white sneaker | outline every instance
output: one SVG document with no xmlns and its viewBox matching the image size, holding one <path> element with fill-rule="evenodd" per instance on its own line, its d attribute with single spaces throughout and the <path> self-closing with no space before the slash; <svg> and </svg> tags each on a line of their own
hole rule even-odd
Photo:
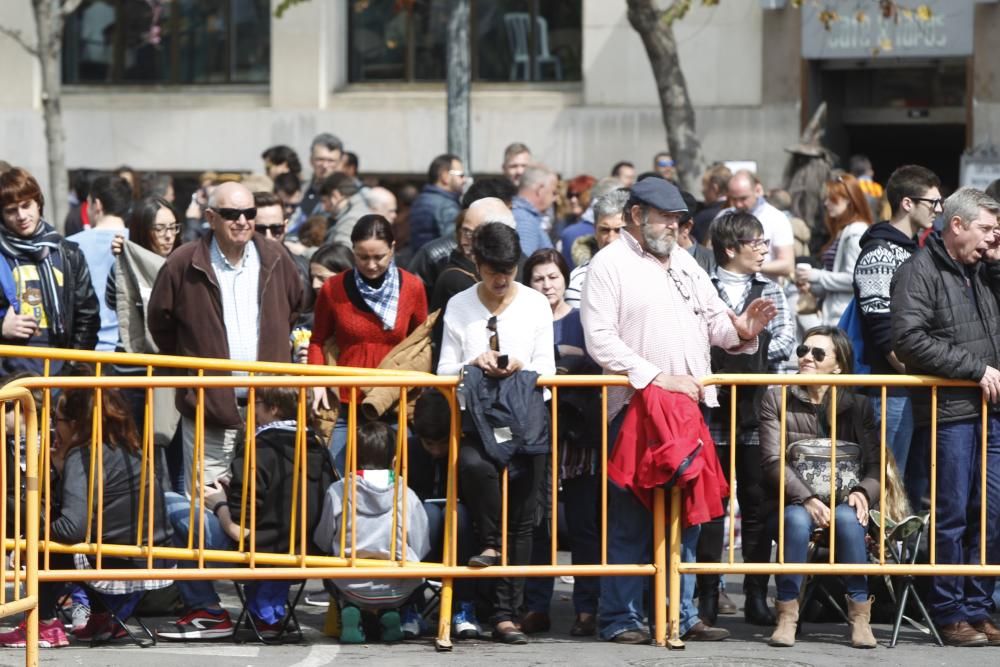
<svg viewBox="0 0 1000 667">
<path fill-rule="evenodd" d="M 70 612 L 71 622 L 71 629 L 74 633 L 81 630 L 87 626 L 90 618 L 90 610 L 87 606 L 77 602 L 72 604 Z"/>
<path fill-rule="evenodd" d="M 414 639 L 421 636 L 421 615 L 412 607 L 408 607 L 403 611 L 400 626 L 403 633 L 404 639 Z"/>
<path fill-rule="evenodd" d="M 459 609 L 453 616 L 452 623 L 453 636 L 462 639 L 472 639 L 479 638 L 481 634 L 481 629 L 476 617 L 475 606 L 472 602 L 462 602 Z"/>
</svg>

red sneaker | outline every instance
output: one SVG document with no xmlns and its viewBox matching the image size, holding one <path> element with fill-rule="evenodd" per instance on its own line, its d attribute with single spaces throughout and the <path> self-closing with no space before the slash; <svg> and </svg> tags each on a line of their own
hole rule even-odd
<svg viewBox="0 0 1000 667">
<path fill-rule="evenodd" d="M 80 641 L 88 641 L 102 642 L 126 637 L 127 633 L 123 627 L 113 620 L 110 613 L 106 612 L 97 612 L 91 614 L 87 624 L 83 629 L 74 632 L 75 638 Z"/>
<path fill-rule="evenodd" d="M 69 641 L 65 633 L 62 623 L 57 619 L 51 619 L 47 621 L 39 621 L 39 647 L 44 648 L 55 648 L 69 645 Z M 22 623 L 10 632 L 0 633 L 0 645 L 10 648 L 24 648 L 26 644 L 26 623 Z"/>
<path fill-rule="evenodd" d="M 177 641 L 183 641 L 231 637 L 234 633 L 234 627 L 228 612 L 222 609 L 219 613 L 213 613 L 207 610 L 195 610 L 178 620 L 173 622 L 174 629 L 165 631 L 158 631 L 157 636 L 163 639 Z"/>
</svg>

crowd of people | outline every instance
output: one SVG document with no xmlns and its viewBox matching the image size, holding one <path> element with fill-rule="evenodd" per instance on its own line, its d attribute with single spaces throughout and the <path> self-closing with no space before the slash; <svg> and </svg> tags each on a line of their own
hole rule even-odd
<svg viewBox="0 0 1000 667">
<path fill-rule="evenodd" d="M 713 163 L 704 173 L 700 196 L 681 190 L 671 154 L 657 153 L 647 173 L 622 160 L 604 177 L 582 174 L 566 180 L 517 142 L 503 152 L 500 176 L 472 179 L 455 154 L 432 159 L 423 188 L 388 188 L 358 174 L 359 159 L 333 134 L 322 133 L 309 146 L 310 179 L 294 149 L 275 145 L 261 154 L 266 175 L 227 179 L 208 173 L 183 213 L 177 208 L 170 178 L 123 169 L 78 182 L 64 237 L 45 217 L 45 200 L 36 178 L 23 169 L 0 164 L 0 307 L 4 345 L 153 353 L 205 358 L 416 370 L 459 377 L 458 559 L 472 568 L 548 563 L 554 540 L 568 547 L 575 565 L 601 562 L 601 434 L 608 434 L 607 563 L 647 563 L 652 553 L 651 489 L 681 484 L 684 501 L 683 560 L 717 563 L 722 558 L 732 459 L 744 561 L 769 563 L 784 513 L 784 563 L 805 562 L 816 542 L 833 538 L 838 562 L 867 562 L 875 508 L 896 521 L 928 510 L 932 434 L 930 393 L 893 386 L 885 392 L 817 384 L 779 388 L 702 386 L 709 373 L 923 374 L 978 383 L 981 387 L 938 389 L 935 541 L 939 565 L 979 562 L 980 456 L 987 454 L 986 562 L 1000 563 L 1000 229 L 1000 181 L 984 192 L 964 187 L 944 198 L 938 176 L 920 165 L 901 165 L 879 186 L 864 156 L 853 157 L 848 170 L 831 169 L 806 208 L 800 191 L 766 190 L 756 173 Z M 400 435 L 397 390 L 358 390 L 359 427 L 349 433 L 351 390 L 311 389 L 307 425 L 299 424 L 299 391 L 276 387 L 203 390 L 203 437 L 197 437 L 199 389 L 153 392 L 155 423 L 146 423 L 146 392 L 122 390 L 91 391 L 64 391 L 53 404 L 54 540 L 77 543 L 92 538 L 86 479 L 93 447 L 102 446 L 104 490 L 103 542 L 185 546 L 203 514 L 206 549 L 236 550 L 245 542 L 248 504 L 254 503 L 256 551 L 281 553 L 295 547 L 288 517 L 305 511 L 308 553 L 381 559 L 441 561 L 452 413 L 448 398 L 436 389 L 420 392 Z M 552 578 L 456 579 L 452 635 L 516 644 L 551 628 Z M 426 632 L 418 579 L 329 581 L 329 605 L 339 612 L 341 642 L 396 641 Z M 161 582 L 104 582 L 106 587 L 43 583 L 40 592 L 42 646 L 68 645 L 58 608 L 69 599 L 72 633 L 80 640 L 111 640 L 125 635 L 115 621 Z M 650 642 L 646 577 L 576 577 L 570 635 L 631 644 Z M 993 578 L 934 576 L 926 598 L 945 642 L 959 646 L 999 645 Z M 779 574 L 772 610 L 768 574 L 744 577 L 746 621 L 773 629 L 771 646 L 795 645 L 803 577 Z M 737 612 L 719 575 L 684 575 L 678 603 L 684 640 L 719 641 L 730 635 L 718 618 Z M 177 581 L 186 613 L 157 634 L 176 641 L 231 637 L 235 626 L 210 581 Z M 277 638 L 287 626 L 289 582 L 260 581 L 245 587 L 249 617 L 262 638 Z M 863 575 L 843 579 L 851 646 L 874 649 L 871 589 Z M 140 434 L 151 430 L 158 446 L 155 534 L 139 536 Z M 549 421 L 551 392 L 536 383 L 542 375 L 603 373 L 627 375 L 629 387 L 609 387 L 604 424 L 599 389 L 570 387 L 557 392 L 558 432 Z M 5 382 L 43 373 L 42 361 L 9 353 L 0 359 Z M 244 498 L 244 433 L 255 432 L 255 498 Z M 296 509 L 297 432 L 306 428 L 304 506 Z M 565 536 L 551 534 L 553 478 L 565 513 Z M 831 498 L 829 453 L 835 432 L 839 454 L 836 496 Z M 94 567 L 86 556 L 51 555 L 65 569 Z M 24 627 L 0 635 L 4 646 L 24 646 Z M 407 448 L 405 479 L 397 480 L 397 439 Z M 50 373 L 94 373 L 90 367 L 53 363 Z M 105 371 L 124 375 L 146 372 L 121 364 Z M 880 469 L 883 411 L 887 468 Z M 7 459 L 18 447 L 8 427 Z"/>
</svg>

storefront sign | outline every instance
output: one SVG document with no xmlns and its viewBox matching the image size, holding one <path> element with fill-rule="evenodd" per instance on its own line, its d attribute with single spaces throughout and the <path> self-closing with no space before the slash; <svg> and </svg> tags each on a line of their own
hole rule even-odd
<svg viewBox="0 0 1000 667">
<path fill-rule="evenodd" d="M 858 2 L 854 0 L 822 0 L 818 2 L 803 3 L 801 11 L 802 29 L 802 54 L 805 59 L 854 59 L 916 57 L 954 57 L 971 55 L 973 50 L 973 21 L 975 9 L 975 0 L 925 0 L 921 2 L 899 2 L 895 14 L 888 17 L 884 16 L 877 2 Z"/>
</svg>

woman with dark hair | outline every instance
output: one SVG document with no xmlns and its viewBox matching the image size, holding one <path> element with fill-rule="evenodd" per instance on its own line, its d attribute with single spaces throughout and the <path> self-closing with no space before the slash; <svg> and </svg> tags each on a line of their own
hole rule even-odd
<svg viewBox="0 0 1000 667">
<path fill-rule="evenodd" d="M 861 251 L 861 239 L 873 223 L 871 209 L 857 179 L 848 173 L 826 182 L 824 204 L 829 239 L 821 250 L 822 268 L 810 268 L 801 266 L 796 269 L 796 279 L 801 287 L 815 295 L 820 302 L 820 310 L 816 316 L 801 318 L 803 327 L 808 328 L 815 324 L 836 325 L 850 301 L 854 296 L 854 269 Z"/>
<path fill-rule="evenodd" d="M 551 307 L 543 295 L 517 283 L 515 278 L 521 248 L 517 232 L 503 223 L 487 223 L 477 229 L 473 238 L 473 253 L 480 282 L 452 297 L 444 316 L 444 332 L 437 372 L 442 375 L 458 375 L 465 366 L 475 366 L 486 379 L 517 380 L 516 373 L 523 370 L 548 375 L 555 374 L 555 364 Z M 468 506 L 476 524 L 480 552 L 468 561 L 473 568 L 500 564 L 502 496 L 500 481 L 504 469 L 476 432 L 465 434 L 459 454 L 459 477 L 462 500 Z M 518 452 L 510 459 L 508 492 L 507 563 L 526 564 L 531 560 L 532 530 L 544 468 L 545 455 Z M 493 603 L 494 639 L 506 643 L 525 643 L 528 639 L 512 623 L 523 599 L 524 579 L 505 578 L 497 582 Z"/>
<path fill-rule="evenodd" d="M 565 518 L 574 565 L 599 563 L 599 472 L 600 392 L 592 388 L 567 388 L 559 392 L 559 476 L 562 492 L 559 497 L 566 510 Z M 538 249 L 528 258 L 524 266 L 525 283 L 545 296 L 551 308 L 557 372 L 561 374 L 601 374 L 601 370 L 586 354 L 584 334 L 579 312 L 564 300 L 570 270 L 561 253 L 553 249 Z M 521 620 L 522 630 L 527 634 L 548 631 L 551 625 L 549 612 L 554 583 L 553 578 L 530 578 L 526 584 L 525 605 L 527 612 Z M 595 632 L 600 583 L 597 577 L 576 577 L 573 587 L 573 603 L 577 618 L 569 631 L 572 636 L 592 636 Z M 532 564 L 549 564 L 551 541 L 550 473 L 546 472 L 541 497 L 546 506 L 546 520 L 534 529 Z"/>
<path fill-rule="evenodd" d="M 395 243 L 391 224 L 381 215 L 369 214 L 361 217 L 355 225 L 351 235 L 355 266 L 326 280 L 317 297 L 314 314 L 314 323 L 308 353 L 309 364 L 325 365 L 329 363 L 325 349 L 329 340 L 335 343 L 337 351 L 335 365 L 376 369 L 389 352 L 427 319 L 427 303 L 425 290 L 419 278 L 397 267 L 394 260 Z M 347 440 L 347 410 L 340 410 L 330 446 L 338 472 L 343 476 L 345 469 L 345 447 Z M 312 408 L 330 408 L 327 389 L 315 388 Z M 339 398 L 342 403 L 350 402 L 350 389 L 341 389 Z"/>
<path fill-rule="evenodd" d="M 54 411 L 55 445 L 50 460 L 57 476 L 54 507 L 58 507 L 50 524 L 51 540 L 64 544 L 75 544 L 96 539 L 88 530 L 88 525 L 99 525 L 92 518 L 97 508 L 88 504 L 88 484 L 94 447 L 92 442 L 95 390 L 66 389 L 60 396 Z M 100 473 L 103 477 L 103 516 L 101 538 L 104 544 L 145 545 L 146 518 L 139 515 L 140 483 L 143 463 L 138 432 L 119 390 L 104 388 L 100 405 L 102 444 Z M 124 636 L 124 630 L 114 624 L 105 605 L 112 605 L 123 619 L 130 614 L 130 607 L 138 601 L 132 593 L 168 586 L 171 582 L 90 582 L 102 595 L 91 595 L 92 612 L 87 626 L 76 633 L 77 639 L 100 641 Z M 66 646 L 68 641 L 56 608 L 67 583 L 63 582 L 43 582 L 39 584 L 40 647 Z M 153 546 L 168 545 L 170 537 L 162 489 L 158 484 L 154 490 L 155 497 L 146 506 L 155 508 Z M 86 555 L 54 553 L 50 555 L 53 569 L 87 569 L 93 566 Z M 0 646 L 24 646 L 25 634 L 22 626 L 0 636 Z M 132 568 L 131 560 L 104 557 L 104 566 L 110 568 Z"/>
<path fill-rule="evenodd" d="M 313 290 L 318 292 L 326 281 L 336 275 L 352 268 L 355 260 L 351 249 L 339 244 L 327 244 L 319 247 L 309 259 L 309 269 Z"/>
<path fill-rule="evenodd" d="M 832 425 L 836 423 L 837 451 L 837 493 L 835 513 L 835 552 L 838 563 L 866 563 L 867 555 L 865 538 L 869 517 L 869 508 L 878 502 L 880 490 L 880 436 L 875 416 L 867 397 L 838 387 L 835 416 L 829 385 L 809 385 L 788 387 L 784 439 L 781 432 L 782 388 L 769 388 L 762 401 L 759 428 L 762 466 L 765 480 L 765 499 L 761 513 L 766 519 L 769 534 L 777 541 L 782 442 L 786 443 L 784 479 L 784 563 L 805 563 L 813 531 L 830 528 L 830 457 Z M 850 373 L 853 368 L 853 354 L 847 334 L 835 327 L 819 326 L 808 331 L 796 351 L 801 375 Z M 769 641 L 772 646 L 793 647 L 798 622 L 801 575 L 779 574 L 775 576 L 777 591 L 777 626 Z M 864 575 L 850 575 L 843 577 L 847 592 L 848 617 L 851 625 L 851 645 L 857 648 L 874 648 L 876 644 L 869 625 L 872 600 Z"/>
</svg>

